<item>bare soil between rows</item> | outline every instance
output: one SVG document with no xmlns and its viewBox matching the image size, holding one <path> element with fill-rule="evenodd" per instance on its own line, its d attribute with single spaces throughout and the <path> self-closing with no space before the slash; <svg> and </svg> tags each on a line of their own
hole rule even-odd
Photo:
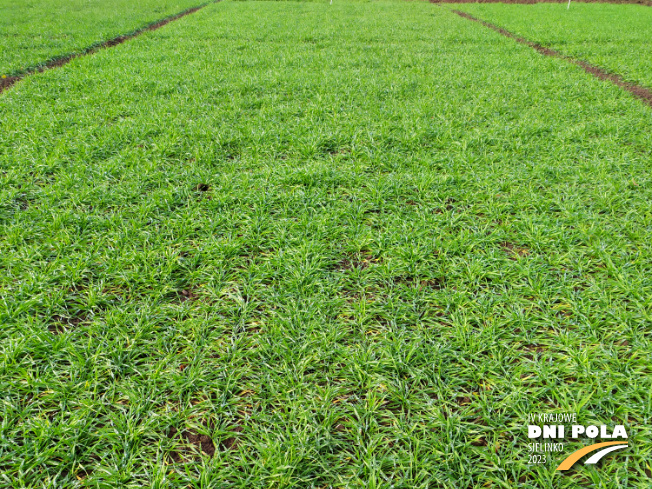
<svg viewBox="0 0 652 489">
<path fill-rule="evenodd" d="M 563 59 L 580 67 L 590 74 L 602 80 L 609 81 L 618 86 L 626 90 L 641 100 L 647 105 L 652 107 L 652 90 L 647 88 L 625 80 L 619 75 L 608 72 L 602 68 L 591 64 L 585 61 L 566 56 L 559 52 L 523 38 L 512 33 L 492 23 L 479 19 L 468 13 L 457 10 L 451 10 L 452 12 L 464 18 L 481 24 L 507 37 L 532 48 L 544 55 Z"/>
<path fill-rule="evenodd" d="M 208 5 L 207 3 L 193 7 L 145 26 L 127 35 L 121 35 L 92 46 L 79 53 L 75 53 L 62 56 L 49 61 L 43 65 L 28 69 L 25 73 L 15 76 L 3 76 L 0 80 L 0 93 L 8 89 L 25 77 L 35 73 L 43 72 L 47 70 L 65 65 L 76 58 L 89 55 L 95 53 L 99 50 L 116 46 L 136 37 L 148 31 L 154 31 L 166 25 L 183 17 L 194 13 Z"/>
</svg>

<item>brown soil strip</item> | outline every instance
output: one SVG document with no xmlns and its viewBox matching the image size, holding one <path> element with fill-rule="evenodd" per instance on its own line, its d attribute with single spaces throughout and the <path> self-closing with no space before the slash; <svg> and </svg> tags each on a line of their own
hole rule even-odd
<svg viewBox="0 0 652 489">
<path fill-rule="evenodd" d="M 540 3 L 567 3 L 567 0 L 428 0 L 432 3 L 493 3 L 516 4 L 526 4 L 528 5 Z M 622 4 L 632 4 L 637 5 L 652 6 L 652 1 L 648 0 L 572 0 L 573 3 L 599 3 Z"/>
<path fill-rule="evenodd" d="M 646 104 L 652 107 L 652 90 L 624 80 L 620 75 L 610 73 L 599 67 L 584 61 L 572 58 L 564 55 L 556 51 L 518 36 L 500 27 L 477 18 L 468 13 L 457 10 L 451 10 L 452 12 L 464 18 L 481 24 L 507 37 L 532 48 L 544 55 L 563 59 L 580 67 L 590 74 L 602 80 L 609 81 L 618 86 L 626 90 L 641 100 Z"/>
<path fill-rule="evenodd" d="M 70 54 L 55 58 L 40 66 L 29 68 L 24 73 L 14 76 L 7 76 L 3 75 L 0 79 L 0 93 L 8 89 L 22 79 L 29 75 L 65 65 L 75 58 L 93 54 L 100 50 L 118 45 L 136 37 L 148 31 L 153 31 L 158 29 L 173 21 L 194 13 L 212 3 L 216 3 L 220 0 L 214 0 L 213 2 L 205 3 L 196 7 L 190 8 L 181 12 L 149 24 L 129 34 L 121 35 L 103 42 L 91 46 L 78 53 Z"/>
</svg>

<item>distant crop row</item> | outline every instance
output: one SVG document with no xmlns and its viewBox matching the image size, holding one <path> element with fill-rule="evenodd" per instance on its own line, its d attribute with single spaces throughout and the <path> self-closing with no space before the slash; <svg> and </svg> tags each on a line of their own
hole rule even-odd
<svg viewBox="0 0 652 489">
<path fill-rule="evenodd" d="M 0 0 L 0 75 L 13 75 L 42 64 L 54 58 L 82 51 L 90 46 L 110 39 L 116 36 L 129 33 L 147 24 L 206 2 L 199 0 L 31 0 L 20 1 Z"/>
<path fill-rule="evenodd" d="M 652 88 L 652 8 L 638 5 L 590 4 L 572 3 L 570 9 L 560 4 L 514 5 L 496 4 L 467 4 L 455 7 L 502 27 L 529 40 L 554 49 L 562 53 L 602 67 L 613 73 L 622 75 L 625 79 Z"/>
</svg>

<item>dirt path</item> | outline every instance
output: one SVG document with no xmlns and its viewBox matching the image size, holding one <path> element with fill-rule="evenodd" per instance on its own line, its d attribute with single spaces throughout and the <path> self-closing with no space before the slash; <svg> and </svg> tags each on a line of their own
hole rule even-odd
<svg viewBox="0 0 652 489">
<path fill-rule="evenodd" d="M 481 24 L 503 35 L 520 43 L 528 46 L 547 56 L 563 59 L 580 67 L 590 74 L 602 80 L 609 81 L 618 86 L 628 91 L 648 105 L 652 107 L 652 90 L 624 80 L 620 75 L 610 73 L 599 67 L 584 61 L 566 56 L 559 52 L 518 36 L 500 27 L 493 24 L 477 18 L 470 14 L 457 10 L 450 10 L 454 13 L 464 18 Z"/>
</svg>

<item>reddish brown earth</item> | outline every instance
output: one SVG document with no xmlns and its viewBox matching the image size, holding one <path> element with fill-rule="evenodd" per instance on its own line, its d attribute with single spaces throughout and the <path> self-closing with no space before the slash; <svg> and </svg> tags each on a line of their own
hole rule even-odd
<svg viewBox="0 0 652 489">
<path fill-rule="evenodd" d="M 525 4 L 550 3 L 567 3 L 567 0 L 428 0 L 432 3 L 494 3 L 517 4 Z M 623 4 L 634 4 L 639 5 L 652 6 L 652 1 L 648 0 L 571 0 L 575 3 L 600 3 Z"/>
<path fill-rule="evenodd" d="M 456 10 L 451 11 L 464 18 L 481 24 L 507 37 L 515 40 L 530 47 L 547 56 L 563 59 L 580 67 L 590 74 L 602 80 L 609 81 L 618 86 L 628 91 L 648 105 L 652 107 L 652 90 L 624 80 L 620 75 L 610 73 L 599 67 L 584 61 L 566 56 L 552 49 L 542 46 L 539 44 L 518 36 L 500 27 L 477 18 L 468 13 Z"/>
<path fill-rule="evenodd" d="M 0 80 L 0 92 L 1 92 L 15 84 L 22 77 L 14 76 L 3 76 Z"/>
<path fill-rule="evenodd" d="M 75 58 L 92 54 L 100 50 L 118 45 L 126 41 L 134 38 L 148 31 L 154 31 L 173 21 L 177 20 L 187 15 L 194 13 L 208 5 L 206 2 L 205 4 L 185 10 L 179 13 L 147 25 L 128 35 L 121 35 L 90 47 L 79 53 L 65 55 L 52 60 L 41 66 L 29 69 L 25 73 L 15 76 L 4 76 L 0 78 L 0 93 L 12 86 L 23 78 L 31 74 L 62 66 L 68 63 Z M 212 3 L 215 3 L 220 0 L 216 0 Z"/>
</svg>

